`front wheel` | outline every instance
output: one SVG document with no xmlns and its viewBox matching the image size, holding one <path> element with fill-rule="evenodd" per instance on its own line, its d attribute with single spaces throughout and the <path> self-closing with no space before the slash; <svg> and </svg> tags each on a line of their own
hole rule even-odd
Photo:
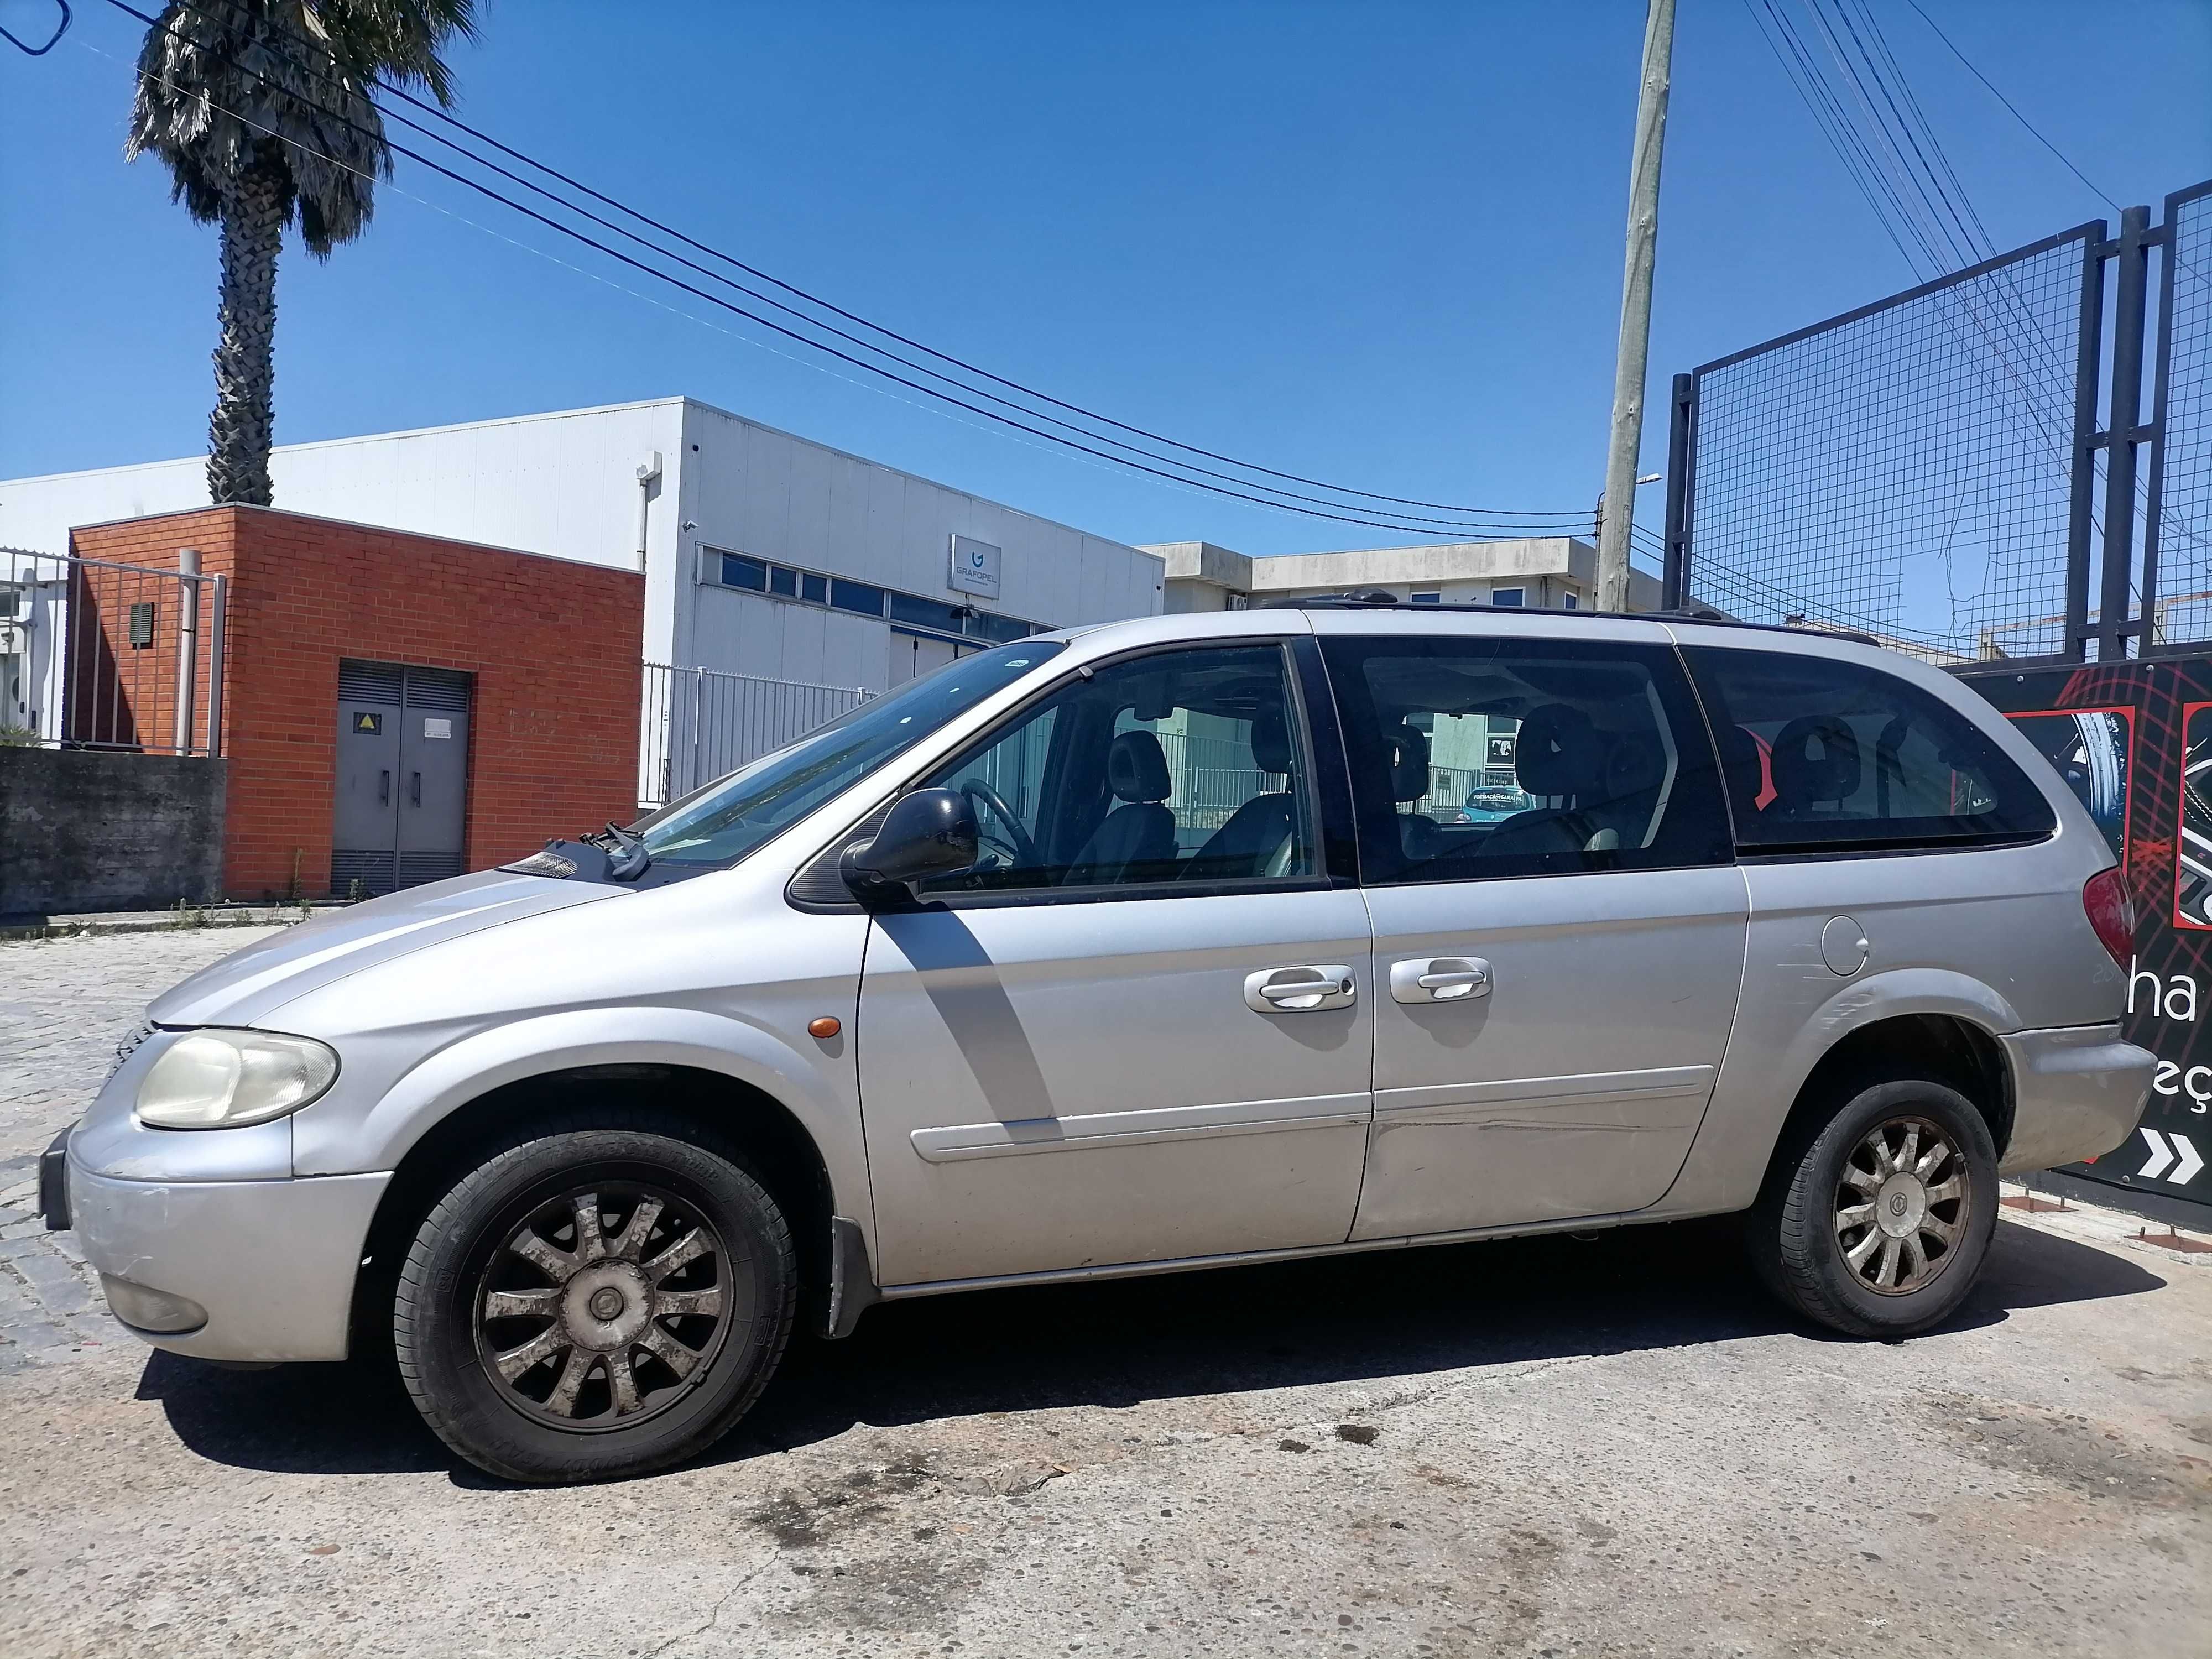
<svg viewBox="0 0 2212 1659">
<path fill-rule="evenodd" d="M 678 1127 L 581 1126 L 539 1134 L 497 1152 L 461 1177 L 422 1223 L 401 1272 L 394 1304 L 394 1340 L 402 1376 L 424 1419 L 452 1449 L 485 1472 L 520 1482 L 561 1483 L 625 1477 L 665 1467 L 704 1449 L 737 1422 L 772 1375 L 793 1325 L 797 1275 L 788 1228 L 773 1198 L 732 1158 L 697 1144 Z"/>
<path fill-rule="evenodd" d="M 1996 1213 L 1996 1156 L 1986 1121 L 1963 1095 L 1931 1079 L 1900 1079 L 1874 1083 L 1849 1094 L 1825 1121 L 1804 1127 L 1783 1148 L 1749 1223 L 1754 1266 L 1786 1303 L 1821 1324 L 1856 1337 L 1897 1338 L 1927 1329 L 1951 1315 L 1970 1291 L 1985 1261 Z"/>
</svg>

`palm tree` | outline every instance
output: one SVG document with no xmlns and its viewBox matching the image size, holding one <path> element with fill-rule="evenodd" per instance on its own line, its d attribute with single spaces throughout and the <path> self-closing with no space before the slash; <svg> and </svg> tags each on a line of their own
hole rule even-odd
<svg viewBox="0 0 2212 1659">
<path fill-rule="evenodd" d="M 475 0 L 169 0 L 151 26 L 142 51 L 125 157 L 153 152 L 170 167 L 173 198 L 198 221 L 221 226 L 219 335 L 214 356 L 217 395 L 210 422 L 209 485 L 213 501 L 270 504 L 276 265 L 286 228 L 295 222 L 307 249 L 319 258 L 360 234 L 371 217 L 375 180 L 391 175 L 392 158 L 373 93 L 377 78 L 424 90 L 442 106 L 452 103 L 451 74 L 439 54 L 452 39 L 475 34 Z"/>
</svg>

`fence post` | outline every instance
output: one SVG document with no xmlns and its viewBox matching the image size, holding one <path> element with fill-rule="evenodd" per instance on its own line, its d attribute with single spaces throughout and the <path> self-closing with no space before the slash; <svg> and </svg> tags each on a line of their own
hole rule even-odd
<svg viewBox="0 0 2212 1659">
<path fill-rule="evenodd" d="M 1666 499 L 1662 609 L 1674 610 L 1686 603 L 1689 546 L 1688 515 L 1692 495 L 1692 441 L 1697 381 L 1692 374 L 1676 374 L 1672 380 L 1669 450 Z"/>
<path fill-rule="evenodd" d="M 2182 192 L 2169 193 L 2163 204 L 2163 222 L 2149 239 L 2164 246 L 2150 421 L 2147 432 L 2150 444 L 2143 530 L 2142 597 L 2145 631 L 2140 650 L 2143 655 L 2164 642 L 2163 606 L 2157 599 L 2169 394 L 2174 346 L 2175 268 L 2179 250 Z"/>
<path fill-rule="evenodd" d="M 173 746 L 179 756 L 189 756 L 194 749 L 194 707 L 197 678 L 198 609 L 200 558 L 197 549 L 180 549 L 178 556 L 179 614 Z"/>
<path fill-rule="evenodd" d="M 2062 656 L 2068 661 L 2085 661 L 2087 635 L 2088 574 L 2093 535 L 2096 431 L 2096 396 L 2104 308 L 2103 222 L 2095 222 L 2094 234 L 2084 238 L 2075 357 L 2074 428 L 2070 454 L 2068 547 Z"/>
<path fill-rule="evenodd" d="M 219 573 L 213 576 L 208 635 L 209 687 L 206 717 L 207 732 L 206 754 L 209 758 L 219 757 L 222 751 L 221 724 L 222 713 L 225 665 L 225 631 L 227 605 L 227 577 Z"/>
<path fill-rule="evenodd" d="M 2120 659 L 2127 656 L 2131 584 L 2135 566 L 2134 528 L 2137 447 L 2146 435 L 2140 424 L 2148 266 L 2148 207 L 2136 205 L 2123 210 L 2117 253 L 2118 276 L 2109 414 L 2105 437 L 2107 456 L 2100 611 L 2096 632 L 2100 662 Z"/>
</svg>

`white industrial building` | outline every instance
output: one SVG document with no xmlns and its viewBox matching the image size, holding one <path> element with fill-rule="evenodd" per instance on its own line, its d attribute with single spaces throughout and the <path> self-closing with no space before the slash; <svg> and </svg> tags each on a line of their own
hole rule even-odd
<svg viewBox="0 0 2212 1659">
<path fill-rule="evenodd" d="M 1352 592 L 1389 593 L 1402 603 L 1466 605 L 1561 610 L 1589 609 L 1596 586 L 1596 550 L 1591 544 L 1567 536 L 1252 557 L 1206 541 L 1146 544 L 1141 550 L 1163 557 L 1166 579 L 1164 610 L 1170 613 L 1247 608 L 1279 601 Z M 1661 602 L 1660 582 L 1643 572 L 1632 572 L 1630 609 L 1655 610 Z"/>
<path fill-rule="evenodd" d="M 1158 612 L 1164 574 L 1158 556 L 776 430 L 685 397 L 282 447 L 271 456 L 276 501 L 283 509 L 647 572 L 644 660 L 874 692 L 949 659 L 965 645 L 1019 636 L 1027 630 Z M 0 482 L 0 545 L 62 554 L 72 527 L 207 505 L 204 461 L 196 458 Z"/>
</svg>

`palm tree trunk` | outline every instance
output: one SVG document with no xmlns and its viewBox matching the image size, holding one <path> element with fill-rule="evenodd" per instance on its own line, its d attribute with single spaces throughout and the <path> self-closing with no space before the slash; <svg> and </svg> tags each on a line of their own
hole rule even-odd
<svg viewBox="0 0 2212 1659">
<path fill-rule="evenodd" d="M 283 184 L 261 168 L 246 170 L 226 202 L 221 222 L 221 275 L 218 343 L 213 356 L 217 395 L 210 422 L 209 486 L 213 502 L 269 505 L 273 498 L 269 465 L 273 429 L 273 345 L 276 269 L 287 213 Z"/>
</svg>

